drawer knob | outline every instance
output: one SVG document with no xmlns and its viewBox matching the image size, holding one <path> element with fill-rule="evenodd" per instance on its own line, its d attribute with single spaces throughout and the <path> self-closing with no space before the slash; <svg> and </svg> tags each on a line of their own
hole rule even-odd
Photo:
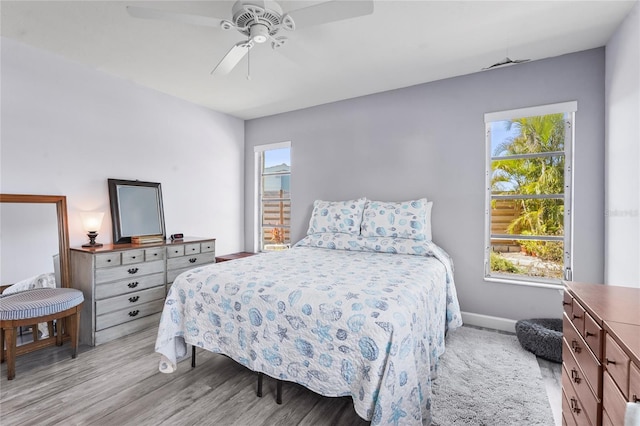
<svg viewBox="0 0 640 426">
<path fill-rule="evenodd" d="M 572 315 L 573 319 L 577 319 L 582 318 L 582 317 L 583 316 L 574 314 Z"/>
<path fill-rule="evenodd" d="M 189 261 L 191 263 L 195 263 L 197 260 L 197 258 L 190 258 Z"/>
<path fill-rule="evenodd" d="M 574 352 L 579 353 L 581 352 L 581 348 L 579 344 L 576 340 L 572 340 L 572 342 L 571 344 L 574 351 Z"/>
<path fill-rule="evenodd" d="M 135 311 L 131 311 L 127 314 L 131 317 L 134 317 L 138 315 L 139 314 L 139 310 L 133 310 Z"/>
<path fill-rule="evenodd" d="M 128 287 L 130 288 L 134 288 L 138 286 L 139 283 L 137 282 L 130 282 L 132 283 L 128 283 Z"/>
<path fill-rule="evenodd" d="M 571 376 L 573 381 L 577 384 L 579 384 L 581 380 L 581 379 L 578 372 L 574 367 L 571 371 Z"/>
<path fill-rule="evenodd" d="M 594 333 L 590 333 L 588 330 L 587 332 L 586 330 L 585 335 L 587 338 L 591 336 L 596 336 L 596 334 Z"/>
<path fill-rule="evenodd" d="M 131 303 L 137 302 L 139 300 L 139 296 L 133 296 L 135 297 L 130 297 L 129 300 Z"/>
<path fill-rule="evenodd" d="M 571 400 L 571 410 L 577 414 L 579 414 L 581 410 L 579 407 L 579 405 L 577 399 L 572 397 Z"/>
<path fill-rule="evenodd" d="M 133 274 L 137 273 L 139 269 L 137 268 L 130 268 L 129 270 L 128 268 L 128 273 Z"/>
<path fill-rule="evenodd" d="M 563 306 L 571 305 L 571 302 L 568 302 L 564 301 L 562 302 Z"/>
<path fill-rule="evenodd" d="M 107 263 L 110 263 L 111 261 L 111 259 L 107 259 Z"/>
<path fill-rule="evenodd" d="M 615 365 L 617 363 L 613 360 L 611 360 L 607 358 L 606 359 L 605 358 L 606 362 L 607 365 L 611 364 Z"/>
</svg>

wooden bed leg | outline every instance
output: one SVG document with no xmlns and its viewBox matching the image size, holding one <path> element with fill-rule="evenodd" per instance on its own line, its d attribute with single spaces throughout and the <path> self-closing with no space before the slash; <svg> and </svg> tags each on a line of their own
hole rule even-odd
<svg viewBox="0 0 640 426">
<path fill-rule="evenodd" d="M 262 391 L 263 377 L 263 373 L 257 372 L 258 376 L 257 393 L 256 391 L 257 397 L 262 397 Z"/>
<path fill-rule="evenodd" d="M 282 382 L 281 380 L 277 380 L 276 397 L 276 403 L 280 405 L 281 403 L 282 405 Z"/>
<path fill-rule="evenodd" d="M 192 352 L 191 363 L 191 367 L 194 368 L 196 367 L 196 348 L 193 344 L 192 346 Z"/>
</svg>

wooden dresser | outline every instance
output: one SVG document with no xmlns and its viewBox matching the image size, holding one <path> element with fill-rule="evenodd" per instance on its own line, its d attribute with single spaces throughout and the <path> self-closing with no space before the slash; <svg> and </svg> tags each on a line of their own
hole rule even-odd
<svg viewBox="0 0 640 426">
<path fill-rule="evenodd" d="M 571 282 L 566 282 L 563 303 L 564 311 L 563 320 L 562 416 L 564 425 L 615 426 L 624 424 L 624 415 L 627 401 L 639 403 L 640 393 L 640 289 Z"/>
<path fill-rule="evenodd" d="M 165 297 L 170 285 L 178 274 L 194 267 L 215 262 L 215 239 L 189 237 L 182 240 L 161 243 L 138 245 L 131 244 L 105 245 L 96 249 L 82 248 L 71 248 L 72 287 L 83 290 L 85 301 L 81 315 L 80 336 L 80 343 L 95 346 L 158 324 Z"/>
</svg>

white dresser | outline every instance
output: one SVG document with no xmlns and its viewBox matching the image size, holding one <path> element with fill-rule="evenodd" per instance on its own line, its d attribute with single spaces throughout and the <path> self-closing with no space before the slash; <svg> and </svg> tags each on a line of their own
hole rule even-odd
<svg viewBox="0 0 640 426">
<path fill-rule="evenodd" d="M 82 248 L 71 248 L 71 265 L 72 287 L 83 290 L 85 301 L 81 315 L 80 336 L 80 344 L 98 345 L 129 334 L 158 324 L 165 297 L 170 285 L 179 274 L 194 267 L 215 262 L 215 239 L 189 237 L 179 241 L 151 244 L 137 245 L 131 244 L 105 245 L 96 249 Z"/>
</svg>

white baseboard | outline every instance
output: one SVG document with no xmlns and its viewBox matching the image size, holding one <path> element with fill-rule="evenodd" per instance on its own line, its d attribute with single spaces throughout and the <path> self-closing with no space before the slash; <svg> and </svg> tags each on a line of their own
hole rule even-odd
<svg viewBox="0 0 640 426">
<path fill-rule="evenodd" d="M 462 318 L 464 323 L 470 325 L 515 333 L 515 325 L 516 321 L 508 319 L 466 312 L 462 312 Z"/>
</svg>

